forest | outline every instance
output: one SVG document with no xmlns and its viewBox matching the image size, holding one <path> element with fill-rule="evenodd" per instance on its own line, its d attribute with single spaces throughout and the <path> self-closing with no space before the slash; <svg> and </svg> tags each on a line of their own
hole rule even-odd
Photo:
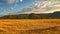
<svg viewBox="0 0 60 34">
<path fill-rule="evenodd" d="M 33 13 L 29 14 L 24 14 L 12 15 L 8 15 L 1 17 L 0 18 L 1 19 L 60 19 L 60 11 L 55 11 L 57 12 L 46 14 L 37 14 Z"/>
</svg>

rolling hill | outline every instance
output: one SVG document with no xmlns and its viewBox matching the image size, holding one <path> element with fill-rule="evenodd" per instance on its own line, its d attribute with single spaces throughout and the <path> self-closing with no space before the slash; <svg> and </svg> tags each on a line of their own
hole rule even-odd
<svg viewBox="0 0 60 34">
<path fill-rule="evenodd" d="M 55 18 L 58 18 L 59 20 L 60 16 L 60 11 L 57 11 L 53 13 L 43 14 L 36 14 L 32 13 L 30 14 L 22 14 L 12 15 L 8 15 L 1 17 L 0 18 L 1 19 L 48 19 L 53 18 L 51 19 Z"/>
</svg>

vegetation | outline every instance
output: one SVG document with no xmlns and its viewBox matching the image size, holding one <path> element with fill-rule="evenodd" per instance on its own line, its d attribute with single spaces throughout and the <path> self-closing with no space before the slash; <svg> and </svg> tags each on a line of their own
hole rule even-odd
<svg viewBox="0 0 60 34">
<path fill-rule="evenodd" d="M 56 12 L 48 14 L 35 14 L 33 13 L 29 14 L 25 14 L 13 15 L 9 15 L 1 17 L 0 18 L 1 19 L 60 19 L 60 12 L 58 11 L 56 11 Z"/>
</svg>

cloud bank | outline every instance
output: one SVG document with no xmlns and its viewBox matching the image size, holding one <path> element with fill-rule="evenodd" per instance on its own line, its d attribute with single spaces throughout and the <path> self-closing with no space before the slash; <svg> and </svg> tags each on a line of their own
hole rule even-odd
<svg viewBox="0 0 60 34">
<path fill-rule="evenodd" d="M 29 8 L 24 8 L 27 10 L 23 10 L 20 12 L 28 13 L 28 14 L 31 13 L 54 13 L 54 11 L 60 11 L 60 10 L 57 9 L 60 9 L 60 0 L 43 0 L 39 1 L 41 0 L 36 0 L 33 5 L 33 6 L 28 9 Z M 27 12 L 27 11 L 28 11 L 29 12 Z"/>
</svg>

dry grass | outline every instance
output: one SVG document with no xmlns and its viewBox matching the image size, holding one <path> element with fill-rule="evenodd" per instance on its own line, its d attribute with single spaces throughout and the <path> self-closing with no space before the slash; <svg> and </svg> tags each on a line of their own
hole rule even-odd
<svg viewBox="0 0 60 34">
<path fill-rule="evenodd" d="M 60 19 L 33 19 L 35 20 L 31 19 L 25 19 L 15 20 L 11 20 L 7 19 L 5 20 L 0 20 L 0 34 L 60 34 Z"/>
</svg>

